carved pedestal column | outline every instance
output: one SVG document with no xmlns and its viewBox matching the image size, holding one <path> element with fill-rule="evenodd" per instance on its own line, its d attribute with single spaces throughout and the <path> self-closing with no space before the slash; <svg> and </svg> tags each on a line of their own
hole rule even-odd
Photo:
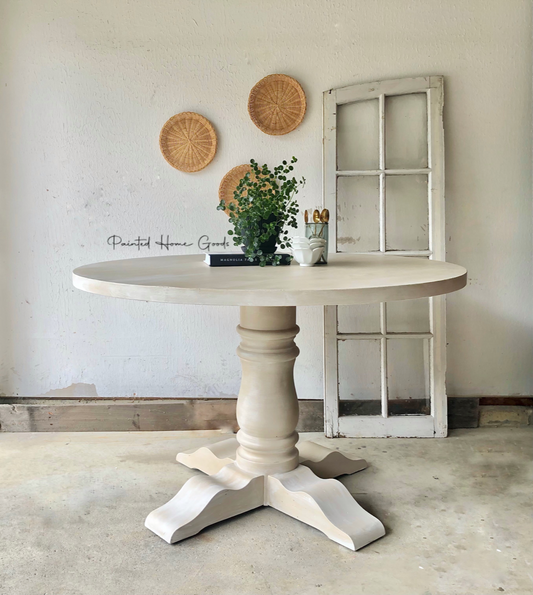
<svg viewBox="0 0 533 595">
<path fill-rule="evenodd" d="M 240 326 L 236 329 L 242 338 L 237 353 L 242 363 L 242 378 L 237 407 L 237 420 L 240 427 L 237 437 L 239 444 L 236 454 L 236 460 L 240 468 L 246 471 L 264 475 L 294 470 L 299 465 L 299 455 L 296 445 L 299 436 L 295 430 L 299 414 L 297 397 L 293 377 L 294 362 L 299 353 L 293 339 L 299 331 L 296 321 L 296 307 L 241 307 Z"/>
</svg>

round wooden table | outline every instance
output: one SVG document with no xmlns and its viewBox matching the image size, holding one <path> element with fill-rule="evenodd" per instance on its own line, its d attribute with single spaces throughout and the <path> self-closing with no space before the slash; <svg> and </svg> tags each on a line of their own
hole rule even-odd
<svg viewBox="0 0 533 595">
<path fill-rule="evenodd" d="M 179 462 L 206 473 L 189 479 L 175 497 L 148 515 L 145 526 L 171 544 L 190 537 L 209 525 L 261 506 L 271 506 L 322 531 L 334 541 L 355 551 L 385 534 L 382 523 L 359 506 L 344 486 L 333 477 L 366 468 L 365 460 L 352 458 L 312 442 L 297 442 L 298 403 L 293 376 L 294 363 L 299 351 L 293 340 L 299 330 L 296 324 L 296 306 L 357 304 L 429 297 L 459 290 L 466 285 L 466 270 L 461 266 L 432 260 L 376 254 L 370 255 L 332 254 L 327 266 L 303 267 L 296 265 L 276 267 L 209 267 L 203 261 L 204 255 L 166 256 L 105 262 L 79 267 L 73 273 L 73 283 L 78 289 L 111 297 L 181 304 L 226 305 L 240 306 L 240 325 L 236 328 L 242 339 L 237 351 L 242 365 L 242 377 L 237 406 L 237 419 L 240 429 L 236 437 L 177 456 Z"/>
</svg>

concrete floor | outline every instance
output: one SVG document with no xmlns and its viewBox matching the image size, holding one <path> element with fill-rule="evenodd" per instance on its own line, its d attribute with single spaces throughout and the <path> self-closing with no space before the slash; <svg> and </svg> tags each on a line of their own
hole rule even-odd
<svg viewBox="0 0 533 595">
<path fill-rule="evenodd" d="M 385 523 L 388 535 L 355 553 L 332 542 L 321 533 L 270 508 L 262 508 L 217 525 L 171 547 L 143 527 L 146 514 L 168 500 L 188 478 L 196 473 L 174 462 L 176 452 L 225 437 L 215 432 L 0 434 L 0 595 L 294 595 L 449 595 L 530 594 L 532 590 L 532 433 L 531 428 L 455 430 L 448 439 L 430 440 L 326 440 L 319 434 L 317 440 L 368 459 L 369 469 L 341 479 L 357 500 Z"/>
</svg>

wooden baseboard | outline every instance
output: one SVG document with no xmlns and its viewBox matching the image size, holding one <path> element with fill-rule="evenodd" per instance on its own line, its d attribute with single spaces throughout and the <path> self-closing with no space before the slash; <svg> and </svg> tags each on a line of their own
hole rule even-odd
<svg viewBox="0 0 533 595">
<path fill-rule="evenodd" d="M 165 431 L 188 430 L 214 430 L 237 431 L 236 412 L 236 399 L 108 399 L 104 398 L 90 399 L 69 398 L 63 399 L 31 399 L 2 397 L 0 401 L 0 432 L 16 432 L 111 431 Z M 324 424 L 323 411 L 323 402 L 315 400 L 300 400 L 300 418 L 297 431 L 323 431 Z"/>
<path fill-rule="evenodd" d="M 453 397 L 448 397 L 448 429 L 484 427 L 515 427 L 532 424 L 533 397 L 529 396 L 520 397 L 512 396 Z"/>
<path fill-rule="evenodd" d="M 214 430 L 237 431 L 236 399 L 173 399 L 169 398 L 137 399 L 80 398 L 74 397 L 57 399 L 41 398 L 0 397 L 0 432 L 130 431 Z M 478 427 L 481 416 L 484 425 L 509 425 L 502 416 L 494 414 L 494 408 L 501 406 L 523 410 L 521 417 L 516 417 L 517 411 L 509 419 L 532 419 L 530 414 L 522 415 L 533 408 L 533 397 L 448 397 L 448 417 L 450 429 Z M 297 430 L 301 432 L 310 431 L 324 431 L 323 400 L 300 400 L 300 418 Z M 425 402 L 414 399 L 394 403 L 394 415 L 427 414 Z M 366 415 L 379 414 L 379 401 L 374 408 L 372 402 L 353 401 L 343 403 L 344 413 Z M 482 409 L 487 415 L 480 416 Z M 488 416 L 490 407 L 492 417 Z"/>
</svg>

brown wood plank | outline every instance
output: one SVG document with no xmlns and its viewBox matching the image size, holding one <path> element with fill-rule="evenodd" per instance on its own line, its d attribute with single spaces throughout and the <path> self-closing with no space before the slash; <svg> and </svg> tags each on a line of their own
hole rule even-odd
<svg viewBox="0 0 533 595">
<path fill-rule="evenodd" d="M 87 398 L 69 397 L 58 399 L 44 398 L 0 397 L 0 432 L 82 431 L 143 431 L 200 430 L 218 429 L 228 431 L 237 431 L 236 399 L 182 399 L 160 398 L 147 399 L 109 398 Z M 450 429 L 479 427 L 479 406 L 501 406 L 532 407 L 533 397 L 448 397 L 448 421 Z M 323 400 L 300 400 L 300 418 L 297 431 L 322 431 L 324 427 Z M 340 401 L 340 409 L 342 415 L 380 415 L 380 401 Z M 428 412 L 422 411 L 425 400 L 403 400 L 392 402 L 395 415 L 405 415 Z"/>
<path fill-rule="evenodd" d="M 479 424 L 479 397 L 448 397 L 448 425 L 449 429 L 468 428 L 477 428 Z"/>
<path fill-rule="evenodd" d="M 3 398 L 4 403 L 0 405 L 0 431 L 7 432 L 80 431 L 161 431 L 184 430 L 216 430 L 237 431 L 236 412 L 236 399 L 162 399 L 124 402 L 120 399 L 60 399 L 16 399 L 17 402 L 8 404 Z M 302 431 L 323 431 L 323 401 L 301 400 L 300 405 L 300 419 L 297 430 Z"/>
<path fill-rule="evenodd" d="M 516 396 L 486 396 L 484 397 L 480 397 L 480 406 L 512 406 L 533 407 L 533 397 L 529 396 L 518 397 Z"/>
</svg>

